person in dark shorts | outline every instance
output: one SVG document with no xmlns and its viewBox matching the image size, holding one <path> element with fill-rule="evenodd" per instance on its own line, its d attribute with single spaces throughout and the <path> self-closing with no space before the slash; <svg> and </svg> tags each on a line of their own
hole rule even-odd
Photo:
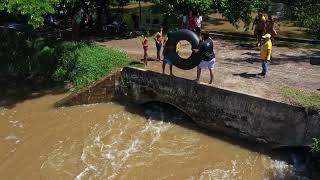
<svg viewBox="0 0 320 180">
<path fill-rule="evenodd" d="M 164 28 L 160 27 L 160 31 L 156 33 L 155 37 L 154 38 L 156 44 L 157 54 L 157 60 L 160 61 L 160 54 L 162 46 L 163 40 L 163 29 Z"/>
<path fill-rule="evenodd" d="M 162 73 L 165 74 L 165 67 L 167 63 L 169 66 L 170 71 L 170 75 L 173 75 L 172 70 L 173 66 L 168 56 L 166 56 L 166 52 L 167 48 L 166 43 L 167 40 L 164 40 L 163 49 L 163 60 L 162 69 Z M 171 34 L 168 34 L 168 38 L 170 35 Z"/>
<path fill-rule="evenodd" d="M 264 15 L 263 16 L 262 12 L 259 12 L 257 17 L 255 19 L 253 23 L 252 30 L 254 29 L 254 34 L 256 37 L 256 46 L 259 47 L 257 46 L 262 46 L 262 37 L 266 32 L 266 19 Z"/>
</svg>

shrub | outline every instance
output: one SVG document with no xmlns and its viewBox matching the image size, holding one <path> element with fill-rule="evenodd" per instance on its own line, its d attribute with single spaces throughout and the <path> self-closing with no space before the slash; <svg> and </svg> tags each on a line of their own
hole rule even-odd
<svg viewBox="0 0 320 180">
<path fill-rule="evenodd" d="M 313 154 L 320 155 L 320 138 L 316 139 L 318 138 L 313 138 L 313 142 L 311 146 L 311 151 Z"/>
<path fill-rule="evenodd" d="M 109 48 L 102 47 L 93 43 L 83 43 L 67 42 L 62 44 L 62 50 L 61 57 L 59 61 L 58 67 L 53 75 L 53 79 L 57 81 L 64 81 L 69 80 L 74 86 L 76 90 L 86 86 L 103 76 L 113 68 L 128 65 L 128 57 L 126 53 L 122 52 Z"/>
<path fill-rule="evenodd" d="M 7 32 L 6 35 L 1 33 L 0 38 L 1 41 L 0 46 L 0 75 L 14 75 L 21 79 L 30 78 L 44 82 L 71 82 L 75 89 L 79 89 L 88 85 L 92 82 L 98 79 L 110 71 L 112 68 L 127 65 L 129 61 L 126 53 L 118 51 L 114 49 L 102 47 L 92 42 L 66 42 L 50 40 L 33 36 L 24 32 Z"/>
</svg>

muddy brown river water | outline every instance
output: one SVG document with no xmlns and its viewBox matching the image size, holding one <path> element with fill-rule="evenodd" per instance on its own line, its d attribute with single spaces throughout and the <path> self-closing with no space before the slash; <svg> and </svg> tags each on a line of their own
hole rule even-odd
<svg viewBox="0 0 320 180">
<path fill-rule="evenodd" d="M 65 179 L 138 179 L 185 179 L 189 180 L 202 179 L 232 180 L 237 179 L 250 180 L 285 179 L 292 171 L 292 167 L 285 162 L 272 159 L 268 156 L 252 151 L 233 143 L 233 144 L 173 122 L 184 121 L 184 116 L 176 115 L 167 115 L 164 110 L 159 111 L 144 109 L 146 116 L 128 112 L 125 106 L 111 103 L 58 108 L 53 108 L 53 103 L 64 97 L 66 95 L 46 95 L 41 97 L 23 101 L 10 108 L 0 107 L 0 169 L 1 179 L 7 180 L 14 179 L 52 179 L 56 180 Z"/>
</svg>

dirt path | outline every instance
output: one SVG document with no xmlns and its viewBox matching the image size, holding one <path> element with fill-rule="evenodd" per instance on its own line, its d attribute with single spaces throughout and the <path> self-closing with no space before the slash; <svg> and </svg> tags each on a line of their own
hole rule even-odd
<svg viewBox="0 0 320 180">
<path fill-rule="evenodd" d="M 286 101 L 286 99 L 281 96 L 281 88 L 287 86 L 312 90 L 316 90 L 320 88 L 320 66 L 316 66 L 310 65 L 309 60 L 311 56 L 320 56 L 320 49 L 305 49 L 299 48 L 295 49 L 291 49 L 284 47 L 273 47 L 273 60 L 269 68 L 269 74 L 267 78 L 261 78 L 255 74 L 257 74 L 261 72 L 259 57 L 259 49 L 252 48 L 251 45 L 241 44 L 236 44 L 228 41 L 217 39 L 219 40 L 215 40 L 215 46 L 217 57 L 217 63 L 215 67 L 213 86 L 223 87 L 245 93 L 281 101 Z M 106 46 L 121 49 L 127 52 L 130 57 L 140 60 L 142 57 L 141 38 L 134 38 L 136 39 L 120 40 L 112 40 L 101 43 Z M 174 68 L 174 74 L 179 77 L 190 79 L 195 79 L 196 75 L 196 69 L 186 71 Z M 161 72 L 161 68 L 162 62 L 150 61 L 146 69 L 158 72 Z M 209 82 L 209 72 L 203 71 L 201 79 L 202 82 Z M 155 48 L 152 43 L 148 55 L 155 59 L 156 53 Z"/>
</svg>

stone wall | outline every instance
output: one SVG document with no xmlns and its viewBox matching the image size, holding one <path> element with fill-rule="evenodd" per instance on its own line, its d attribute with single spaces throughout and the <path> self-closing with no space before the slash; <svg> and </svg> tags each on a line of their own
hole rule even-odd
<svg viewBox="0 0 320 180">
<path fill-rule="evenodd" d="M 215 131 L 219 131 L 229 135 L 245 138 L 249 140 L 256 140 L 265 142 L 269 144 L 296 146 L 297 145 L 303 145 L 314 137 L 320 136 L 320 131 L 319 127 L 320 117 L 319 111 L 307 111 L 303 108 L 290 105 L 283 103 L 270 100 L 256 96 L 233 91 L 227 89 L 198 84 L 193 81 L 181 78 L 159 74 L 160 73 L 133 68 L 124 68 L 120 74 L 109 76 L 80 94 L 74 95 L 62 101 L 59 105 L 68 105 L 86 103 L 106 102 L 121 97 L 138 104 L 156 101 L 167 103 L 173 105 L 187 114 L 200 126 Z"/>
<path fill-rule="evenodd" d="M 88 88 L 81 91 L 77 93 L 74 93 L 70 95 L 56 103 L 55 104 L 56 107 L 65 106 L 69 106 L 85 104 L 92 104 L 105 102 L 109 102 L 113 100 L 114 100 L 115 96 L 114 96 L 117 85 L 118 80 L 120 77 L 120 72 L 116 72 L 104 77 L 96 82 Z"/>
</svg>

